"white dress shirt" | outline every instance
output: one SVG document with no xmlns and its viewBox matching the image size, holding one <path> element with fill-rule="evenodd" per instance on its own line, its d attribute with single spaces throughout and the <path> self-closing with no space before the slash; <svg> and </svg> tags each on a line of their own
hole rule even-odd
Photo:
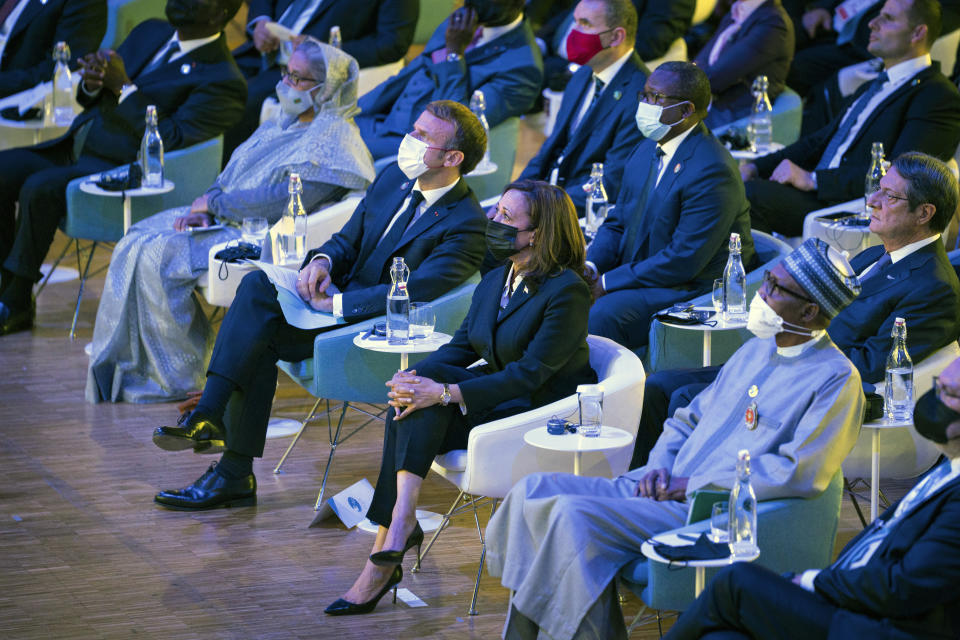
<svg viewBox="0 0 960 640">
<path fill-rule="evenodd" d="M 509 32 L 520 26 L 523 20 L 522 12 L 515 20 L 505 25 L 491 27 L 481 26 L 481 36 L 474 44 L 475 47 L 479 47 L 491 41 L 496 38 Z"/>
<path fill-rule="evenodd" d="M 448 185 L 440 188 L 427 190 L 421 189 L 419 179 L 415 183 L 411 193 L 418 190 L 423 196 L 423 200 L 418 207 L 408 226 L 412 225 L 421 217 L 423 213 L 437 202 L 448 192 L 455 187 L 461 178 Z M 402 213 L 406 211 L 411 199 L 412 195 L 407 195 L 379 238 L 382 241 Z M 343 317 L 342 294 L 338 293 L 333 296 L 332 303 L 333 307 L 333 316 L 339 319 Z M 330 255 L 318 254 L 312 260 L 325 257 L 330 264 L 330 271 L 334 267 Z"/>
<path fill-rule="evenodd" d="M 941 239 L 941 234 L 937 234 L 904 246 L 889 253 L 892 265 L 910 255 L 921 248 Z M 872 271 L 879 260 L 879 259 L 862 271 L 858 278 L 864 278 Z"/>
<path fill-rule="evenodd" d="M 859 131 L 870 116 L 882 102 L 917 74 L 931 65 L 932 61 L 929 54 L 924 55 L 902 62 L 886 70 L 888 79 L 881 88 L 869 101 L 857 117 L 857 121 L 851 129 L 846 139 L 838 148 L 828 165 L 830 169 L 839 167 L 841 159 L 857 136 Z"/>
</svg>

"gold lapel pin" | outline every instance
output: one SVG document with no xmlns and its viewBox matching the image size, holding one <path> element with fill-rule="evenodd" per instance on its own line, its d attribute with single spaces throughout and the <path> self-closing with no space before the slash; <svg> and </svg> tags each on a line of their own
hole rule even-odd
<svg viewBox="0 0 960 640">
<path fill-rule="evenodd" d="M 679 173 L 681 167 L 680 163 L 677 163 L 674 168 L 674 174 Z"/>
<path fill-rule="evenodd" d="M 750 387 L 748 391 L 748 396 L 751 398 L 756 398 L 759 392 L 757 385 L 756 386 L 755 384 Z"/>
</svg>

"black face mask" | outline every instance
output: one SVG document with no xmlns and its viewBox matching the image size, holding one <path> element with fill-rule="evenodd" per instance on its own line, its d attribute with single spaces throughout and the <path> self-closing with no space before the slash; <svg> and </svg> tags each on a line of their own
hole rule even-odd
<svg viewBox="0 0 960 640">
<path fill-rule="evenodd" d="M 468 8 L 472 8 L 476 11 L 478 22 L 482 25 L 489 26 L 493 26 L 505 24 L 510 21 L 508 19 L 515 11 L 509 6 L 505 6 L 498 2 L 492 2 L 489 0 L 465 0 L 464 7 Z"/>
<path fill-rule="evenodd" d="M 914 409 L 914 422 L 915 428 L 920 435 L 933 442 L 945 445 L 949 439 L 946 434 L 947 430 L 953 422 L 960 422 L 960 414 L 943 404 L 937 396 L 935 390 L 930 390 L 921 397 Z"/>
<path fill-rule="evenodd" d="M 212 9 L 195 0 L 168 0 L 165 7 L 165 14 L 168 21 L 173 27 L 178 28 L 190 26 L 205 26 L 214 24 L 211 18 Z"/>
<path fill-rule="evenodd" d="M 521 230 L 509 225 L 490 219 L 487 222 L 486 235 L 486 241 L 488 249 L 493 257 L 499 262 L 502 262 L 515 254 L 519 251 L 516 247 L 516 239 L 518 234 Z M 528 232 L 532 229 L 523 229 Z"/>
</svg>

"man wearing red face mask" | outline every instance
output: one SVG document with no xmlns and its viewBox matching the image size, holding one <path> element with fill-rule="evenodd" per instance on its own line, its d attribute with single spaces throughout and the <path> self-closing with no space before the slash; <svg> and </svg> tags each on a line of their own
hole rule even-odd
<svg viewBox="0 0 960 640">
<path fill-rule="evenodd" d="M 565 189 L 582 216 L 586 195 L 582 187 L 589 180 L 592 163 L 604 163 L 604 184 L 609 200 L 613 202 L 619 189 L 626 159 L 642 137 L 634 122 L 635 96 L 642 90 L 649 72 L 633 48 L 637 26 L 637 13 L 630 0 L 581 0 L 574 9 L 574 25 L 566 40 L 567 55 L 572 62 L 582 65 L 567 86 L 553 132 L 519 177 L 548 181 Z"/>
</svg>

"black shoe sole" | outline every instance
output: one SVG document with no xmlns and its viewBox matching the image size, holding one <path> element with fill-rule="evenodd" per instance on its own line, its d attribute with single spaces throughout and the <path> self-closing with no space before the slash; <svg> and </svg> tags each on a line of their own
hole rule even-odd
<svg viewBox="0 0 960 640">
<path fill-rule="evenodd" d="M 256 506 L 256 495 L 251 496 L 225 500 L 211 505 L 197 506 L 177 505 L 163 502 L 156 498 L 154 500 L 156 504 L 170 510 L 185 511 L 196 511 L 211 510 L 221 508 L 230 508 Z"/>
<path fill-rule="evenodd" d="M 225 450 L 225 444 L 223 440 L 211 440 L 197 441 L 185 437 L 166 434 L 154 434 L 152 439 L 154 444 L 159 448 L 166 451 L 181 451 L 193 448 L 195 453 L 202 454 L 210 454 L 219 453 Z"/>
</svg>

